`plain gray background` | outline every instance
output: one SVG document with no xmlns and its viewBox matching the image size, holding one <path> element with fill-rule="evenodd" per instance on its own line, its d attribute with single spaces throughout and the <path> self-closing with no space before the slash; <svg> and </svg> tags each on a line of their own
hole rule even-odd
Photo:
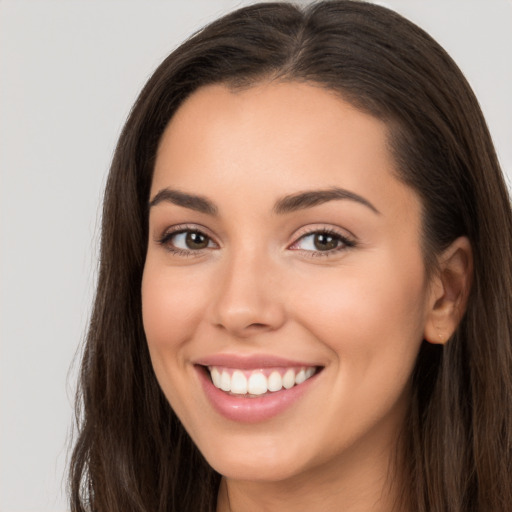
<svg viewBox="0 0 512 512">
<path fill-rule="evenodd" d="M 237 6 L 253 3 L 230 0 L 189 0 L 185 1 L 143 0 L 5 0 L 0 2 L 0 117 L 1 325 L 0 352 L 0 512 L 61 512 L 67 509 L 63 488 L 76 370 L 71 363 L 85 332 L 94 287 L 101 194 L 115 143 L 133 100 L 153 69 L 178 43 L 207 22 Z M 508 0 L 390 0 L 380 3 L 394 8 L 430 32 L 448 51 L 459 64 L 475 90 L 488 121 L 504 170 L 512 177 L 512 3 Z"/>
</svg>

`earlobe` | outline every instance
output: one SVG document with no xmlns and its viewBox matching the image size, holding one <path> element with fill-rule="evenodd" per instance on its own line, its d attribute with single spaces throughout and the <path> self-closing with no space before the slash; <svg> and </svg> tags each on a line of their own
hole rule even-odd
<svg viewBox="0 0 512 512">
<path fill-rule="evenodd" d="M 434 344 L 444 344 L 448 341 L 455 331 L 465 312 L 470 291 L 473 271 L 473 261 L 471 245 L 467 237 L 459 237 L 443 252 L 438 261 L 439 272 L 433 277 L 431 285 L 431 295 L 427 320 L 425 326 L 424 339 Z"/>
</svg>

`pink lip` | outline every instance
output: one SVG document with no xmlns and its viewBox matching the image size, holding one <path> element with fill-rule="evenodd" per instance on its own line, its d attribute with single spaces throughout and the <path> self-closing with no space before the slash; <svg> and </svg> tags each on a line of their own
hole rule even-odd
<svg viewBox="0 0 512 512">
<path fill-rule="evenodd" d="M 195 364 L 203 366 L 216 366 L 249 370 L 263 368 L 286 367 L 304 367 L 319 366 L 308 362 L 296 361 L 274 356 L 264 354 L 244 356 L 231 354 L 218 354 L 195 360 Z"/>
<path fill-rule="evenodd" d="M 260 397 L 246 397 L 231 395 L 215 387 L 212 382 L 204 366 L 224 366 L 233 368 L 250 369 L 283 366 L 295 366 L 309 367 L 313 365 L 287 361 L 280 358 L 252 357 L 239 359 L 235 362 L 231 356 L 227 357 L 221 355 L 205 359 L 201 363 L 197 363 L 195 367 L 204 391 L 210 403 L 217 412 L 229 420 L 242 423 L 256 423 L 268 420 L 280 414 L 297 402 L 310 388 L 317 381 L 318 373 L 314 375 L 306 381 L 287 390 L 283 389 L 279 391 L 268 393 Z"/>
</svg>

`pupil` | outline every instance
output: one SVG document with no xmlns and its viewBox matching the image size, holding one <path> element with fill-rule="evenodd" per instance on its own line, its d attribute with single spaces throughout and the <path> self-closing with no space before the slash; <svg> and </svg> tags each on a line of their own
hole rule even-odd
<svg viewBox="0 0 512 512">
<path fill-rule="evenodd" d="M 337 247 L 337 239 L 331 235 L 325 234 L 325 233 L 315 234 L 314 242 L 315 248 L 321 251 L 324 251 L 334 249 Z"/>
<path fill-rule="evenodd" d="M 198 232 L 191 231 L 187 233 L 186 238 L 186 245 L 191 249 L 202 249 L 208 247 L 208 238 L 204 235 Z"/>
</svg>

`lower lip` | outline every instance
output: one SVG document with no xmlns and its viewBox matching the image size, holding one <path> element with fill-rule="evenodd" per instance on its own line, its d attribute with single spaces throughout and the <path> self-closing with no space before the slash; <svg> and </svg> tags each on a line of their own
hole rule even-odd
<svg viewBox="0 0 512 512">
<path fill-rule="evenodd" d="M 253 423 L 262 422 L 270 419 L 280 414 L 299 400 L 315 381 L 318 373 L 308 379 L 302 383 L 291 388 L 265 394 L 260 397 L 247 397 L 231 395 L 215 387 L 204 368 L 199 365 L 196 369 L 199 375 L 201 383 L 207 397 L 216 411 L 226 418 L 235 422 L 248 423 Z"/>
</svg>

